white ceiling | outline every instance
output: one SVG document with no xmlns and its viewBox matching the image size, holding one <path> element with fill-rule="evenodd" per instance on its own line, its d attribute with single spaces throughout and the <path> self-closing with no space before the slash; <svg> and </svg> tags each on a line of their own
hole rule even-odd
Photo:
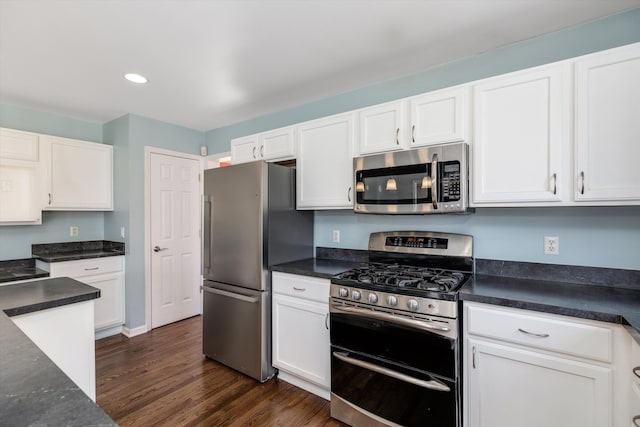
<svg viewBox="0 0 640 427">
<path fill-rule="evenodd" d="M 640 6 L 639 0 L 207 0 L 0 0 L 0 102 L 42 110 L 101 123 L 131 113 L 204 131 L 316 100 L 396 77 L 424 70 L 432 66 Z M 136 85 L 123 79 L 126 72 L 138 72 L 150 79 L 146 85 Z"/>
</svg>

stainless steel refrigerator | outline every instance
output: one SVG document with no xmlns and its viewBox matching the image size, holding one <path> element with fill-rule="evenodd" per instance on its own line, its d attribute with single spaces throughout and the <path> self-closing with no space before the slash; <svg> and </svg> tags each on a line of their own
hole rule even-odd
<svg viewBox="0 0 640 427">
<path fill-rule="evenodd" d="M 295 211 L 295 168 L 259 161 L 204 171 L 203 235 L 203 354 L 262 382 L 272 377 L 276 371 L 271 364 L 271 282 L 269 267 L 275 264 L 313 257 L 313 211 Z"/>
</svg>

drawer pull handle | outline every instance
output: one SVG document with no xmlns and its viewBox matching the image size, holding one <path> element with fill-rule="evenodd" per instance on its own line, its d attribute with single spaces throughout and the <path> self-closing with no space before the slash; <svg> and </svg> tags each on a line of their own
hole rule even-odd
<svg viewBox="0 0 640 427">
<path fill-rule="evenodd" d="M 522 332 L 522 333 L 540 338 L 545 338 L 550 336 L 549 334 L 545 334 L 533 333 L 520 328 L 518 328 L 518 331 Z"/>
<path fill-rule="evenodd" d="M 473 369 L 476 369 L 476 347 L 474 346 L 472 350 L 472 365 Z"/>
<path fill-rule="evenodd" d="M 632 370 L 634 374 L 637 378 L 640 378 L 640 366 L 636 366 L 638 367 L 633 368 L 633 370 Z"/>
<path fill-rule="evenodd" d="M 83 270 L 88 271 L 99 270 L 99 267 L 95 267 L 91 268 L 86 268 Z"/>
<path fill-rule="evenodd" d="M 327 313 L 325 317 L 325 327 L 328 331 L 329 329 L 328 321 L 329 319 L 329 313 Z"/>
<path fill-rule="evenodd" d="M 633 417 L 632 421 L 634 426 L 639 427 L 640 427 L 640 415 L 637 415 Z"/>
<path fill-rule="evenodd" d="M 293 289 L 296 291 L 301 291 L 303 292 L 307 290 L 304 288 L 299 288 L 294 286 Z"/>
</svg>

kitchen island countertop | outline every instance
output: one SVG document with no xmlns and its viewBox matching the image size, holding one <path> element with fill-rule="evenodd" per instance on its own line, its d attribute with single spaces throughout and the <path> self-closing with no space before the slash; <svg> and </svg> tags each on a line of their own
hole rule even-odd
<svg viewBox="0 0 640 427">
<path fill-rule="evenodd" d="M 0 368 L 0 416 L 3 424 L 14 426 L 56 426 L 60 425 L 73 426 L 116 426 L 112 419 L 95 403 L 66 375 L 14 324 L 9 317 L 94 299 L 100 296 L 100 290 L 64 276 L 63 278 L 46 279 L 0 287 Z"/>
</svg>

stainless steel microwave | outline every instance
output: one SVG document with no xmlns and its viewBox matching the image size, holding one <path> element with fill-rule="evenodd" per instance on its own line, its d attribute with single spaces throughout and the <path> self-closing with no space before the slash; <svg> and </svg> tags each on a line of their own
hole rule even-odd
<svg viewBox="0 0 640 427">
<path fill-rule="evenodd" d="M 474 212 L 469 207 L 469 187 L 468 176 L 469 148 L 467 143 L 451 143 L 404 151 L 392 152 L 354 158 L 354 211 L 358 213 L 385 214 L 426 214 L 467 213 Z"/>
</svg>

